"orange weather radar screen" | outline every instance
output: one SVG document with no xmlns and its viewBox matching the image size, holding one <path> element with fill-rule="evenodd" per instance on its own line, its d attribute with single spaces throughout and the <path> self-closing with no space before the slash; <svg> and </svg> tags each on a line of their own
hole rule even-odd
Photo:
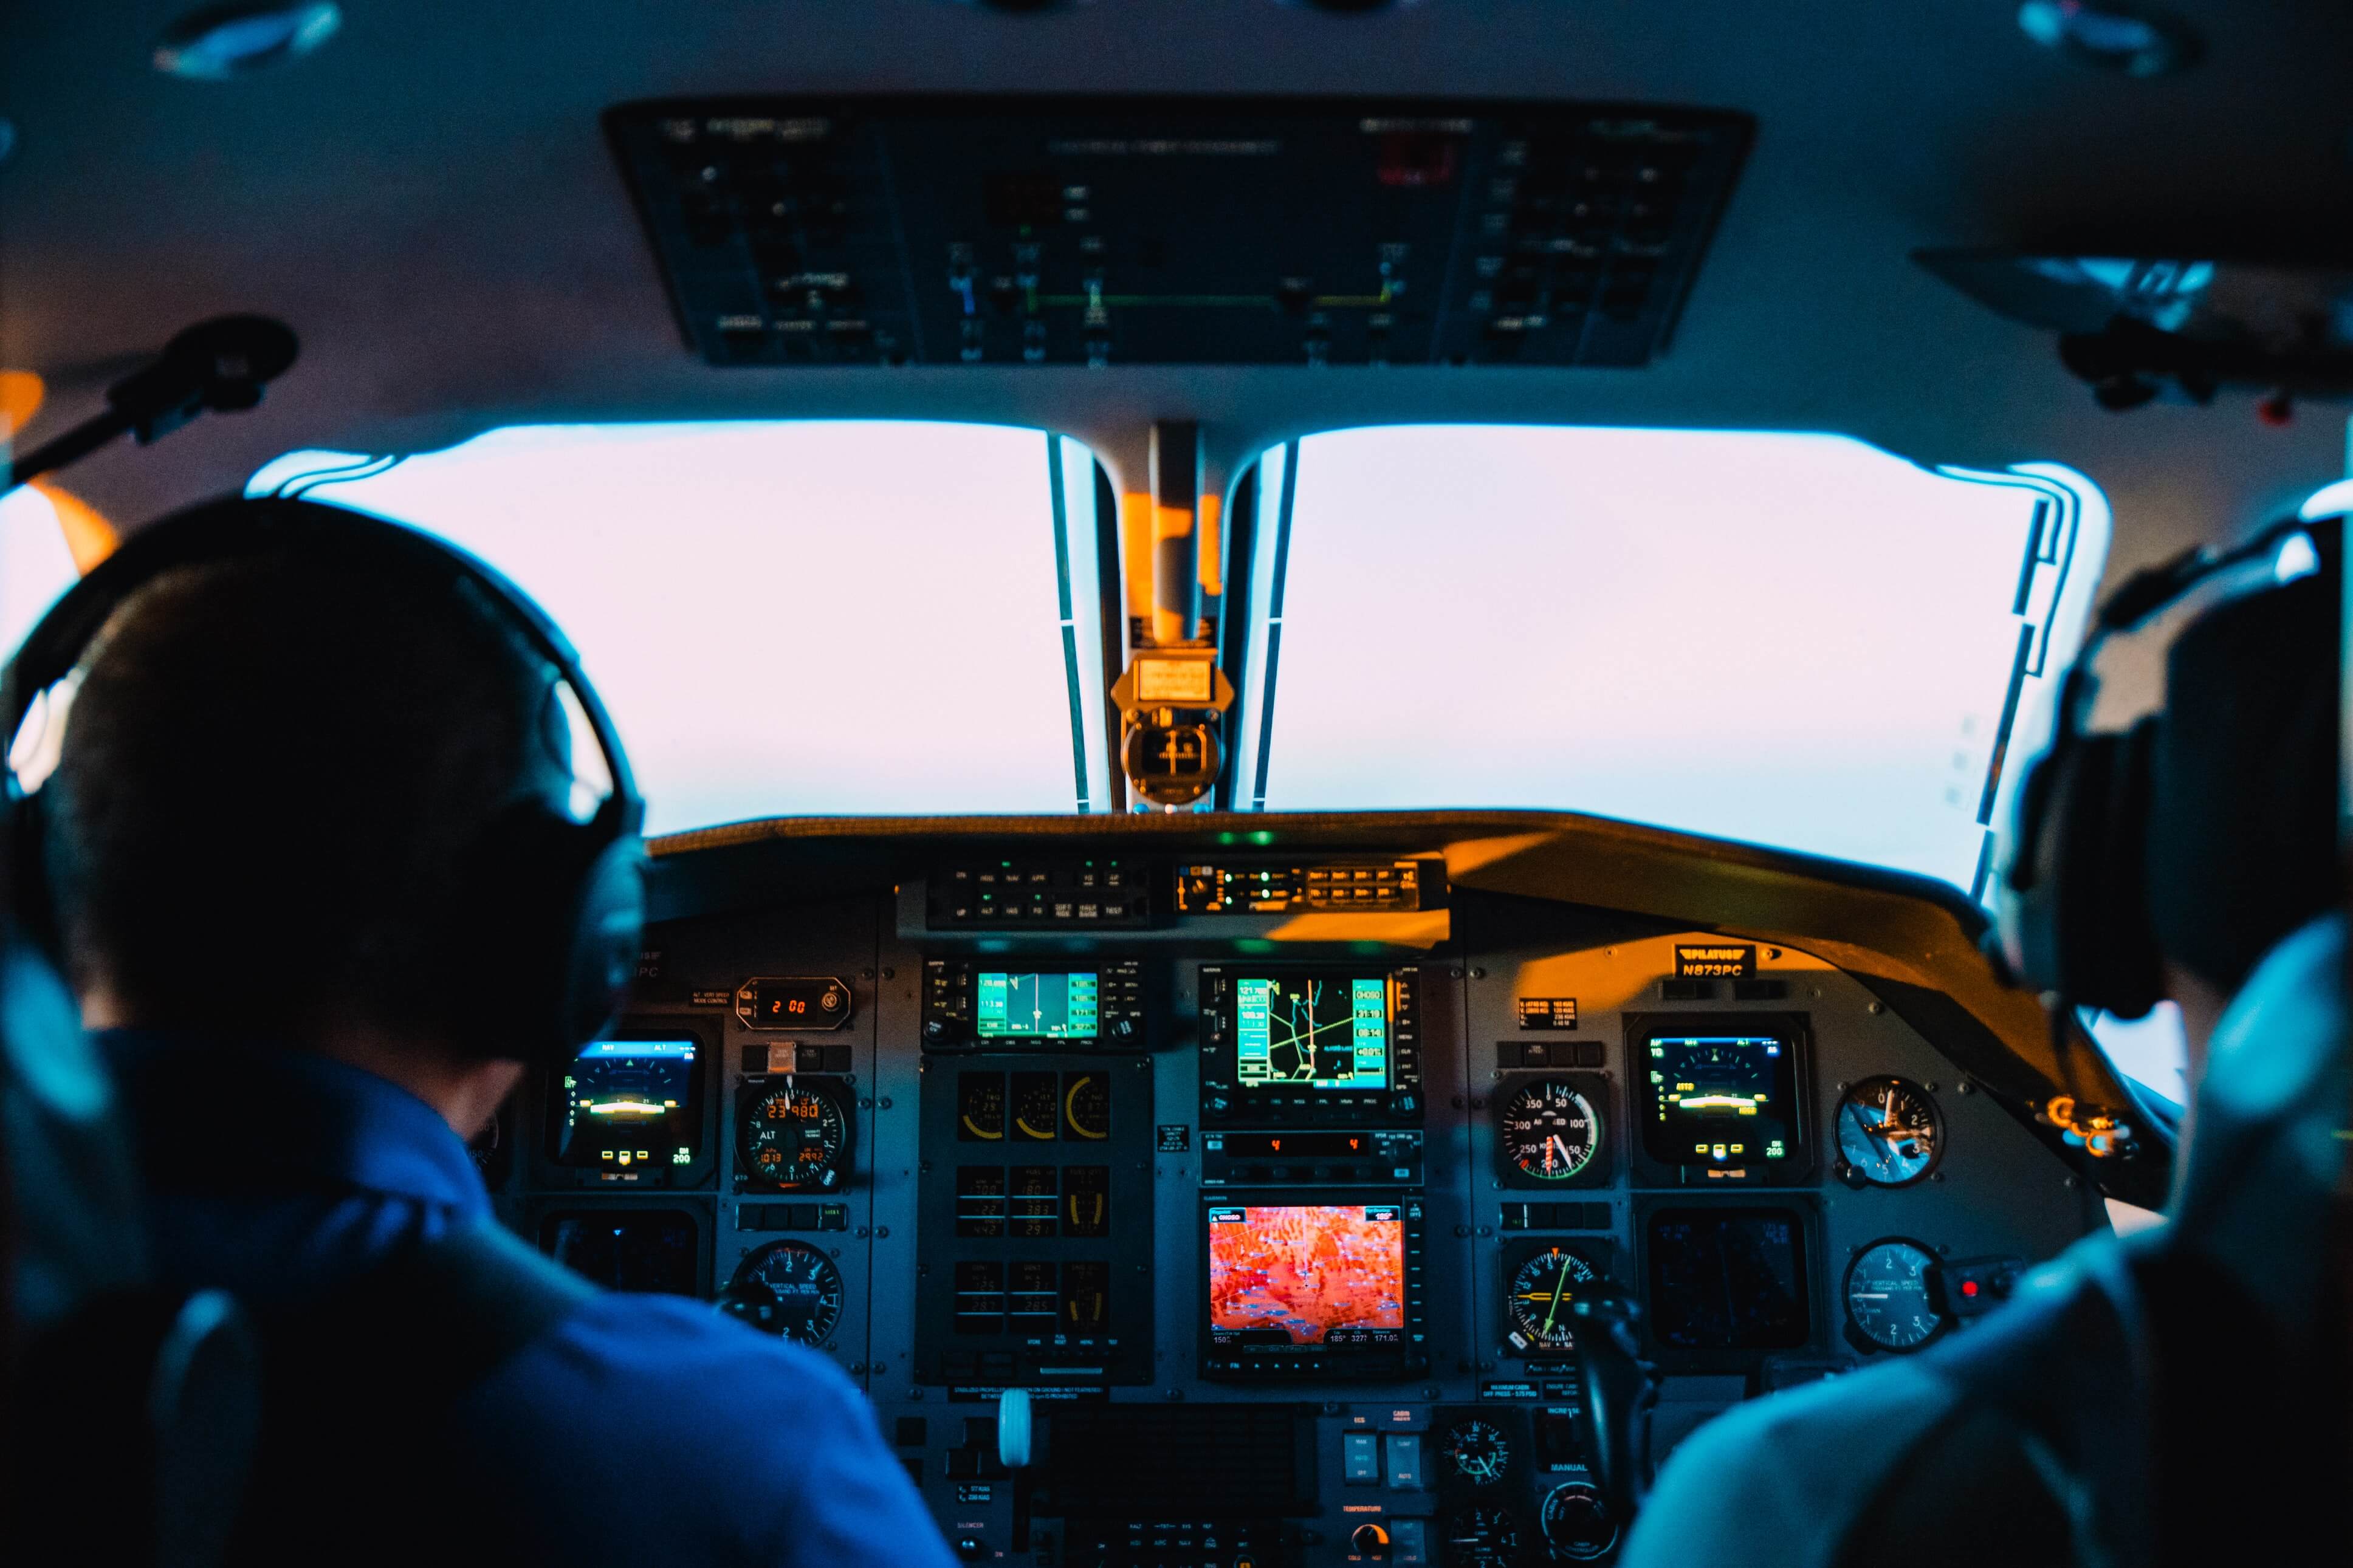
<svg viewBox="0 0 2353 1568">
<path fill-rule="evenodd" d="M 1273 1340 L 1294 1345 L 1397 1342 L 1405 1327 L 1405 1227 L 1397 1205 L 1215 1207 L 1208 1215 L 1210 1326 L 1213 1339 Z"/>
</svg>

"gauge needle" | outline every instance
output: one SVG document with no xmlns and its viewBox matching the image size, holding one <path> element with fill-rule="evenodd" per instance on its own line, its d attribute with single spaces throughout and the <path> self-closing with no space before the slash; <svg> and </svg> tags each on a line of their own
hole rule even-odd
<svg viewBox="0 0 2353 1568">
<path fill-rule="evenodd" d="M 1559 1277 L 1556 1281 L 1541 1336 L 1546 1339 L 1550 1337 L 1568 1272 L 1568 1264 L 1564 1258 Z"/>
<path fill-rule="evenodd" d="M 1558 1133 L 1549 1136 L 1546 1148 L 1547 1170 L 1551 1168 L 1552 1151 L 1556 1148 L 1559 1152 L 1560 1161 L 1563 1167 L 1569 1163 L 1570 1158 L 1564 1141 Z"/>
</svg>

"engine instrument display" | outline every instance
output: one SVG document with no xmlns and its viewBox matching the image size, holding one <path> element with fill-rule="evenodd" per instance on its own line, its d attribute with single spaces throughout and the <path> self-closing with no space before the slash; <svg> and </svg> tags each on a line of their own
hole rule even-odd
<svg viewBox="0 0 2353 1568">
<path fill-rule="evenodd" d="M 1574 1349 L 1571 1306 L 1577 1296 L 1600 1278 L 1599 1270 L 1585 1257 L 1566 1247 L 1553 1247 L 1531 1254 L 1513 1269 L 1507 1281 L 1507 1340 L 1514 1349 L 1524 1354 L 1564 1352 Z"/>
<path fill-rule="evenodd" d="M 1842 1096 L 1836 1117 L 1836 1140 L 1846 1173 L 1869 1184 L 1892 1187 L 1907 1185 L 1928 1176 L 1941 1154 L 1945 1142 L 1941 1116 L 1929 1094 L 1917 1084 L 1893 1075 L 1879 1075 L 1857 1082 Z"/>
<path fill-rule="evenodd" d="M 1617 1541 L 1618 1531 L 1600 1491 L 1590 1483 L 1571 1481 L 1553 1488 L 1540 1507 L 1540 1528 L 1546 1545 L 1555 1557 L 1573 1561 L 1594 1561 L 1607 1554 Z"/>
<path fill-rule="evenodd" d="M 1458 1424 L 1446 1433 L 1441 1452 L 1452 1473 L 1475 1487 L 1492 1486 L 1502 1480 L 1510 1466 L 1510 1447 L 1503 1433 L 1490 1422 L 1475 1419 Z"/>
<path fill-rule="evenodd" d="M 1704 1352 L 1794 1349 L 1810 1338 L 1806 1224 L 1795 1208 L 1728 1204 L 1721 1206 L 1659 1208 L 1650 1214 L 1644 1237 L 1652 1333 L 1662 1346 Z"/>
<path fill-rule="evenodd" d="M 1402 1370 L 1420 1336 L 1419 1204 L 1343 1203 L 1339 1204 L 1214 1205 L 1206 1209 L 1208 1265 L 1205 1366 L 1227 1372 L 1314 1369 L 1342 1375 Z"/>
<path fill-rule="evenodd" d="M 1895 1352 L 1917 1350 L 1939 1334 L 1946 1323 L 1933 1304 L 1929 1282 L 1936 1257 L 1919 1243 L 1891 1237 L 1873 1244 L 1857 1255 L 1847 1271 L 1844 1298 L 1852 1334 L 1873 1349 Z"/>
<path fill-rule="evenodd" d="M 843 1281 L 839 1268 L 822 1249 L 798 1240 L 780 1240 L 765 1245 L 748 1255 L 737 1268 L 719 1304 L 722 1310 L 754 1327 L 807 1345 L 822 1345 L 834 1335 L 843 1307 Z"/>
<path fill-rule="evenodd" d="M 1236 1075 L 1243 1088 L 1286 1086 L 1329 1089 L 1379 1090 L 1389 1083 L 1388 982 L 1381 976 L 1339 978 L 1310 975 L 1293 977 L 1242 976 L 1234 980 Z"/>
<path fill-rule="evenodd" d="M 1645 1150 L 1652 1160 L 1668 1166 L 1769 1167 L 1795 1161 L 1801 1141 L 1795 1031 L 1767 1032 L 1734 1015 L 1704 1021 L 1715 1026 L 1687 1031 L 1677 1024 L 1654 1027 L 1629 1045 L 1643 1109 Z"/>
<path fill-rule="evenodd" d="M 980 1040 L 1022 1039 L 1094 1040 L 1100 1029 L 1099 978 L 1096 973 L 1029 973 L 981 971 L 975 977 L 975 1032 Z"/>
<path fill-rule="evenodd" d="M 1540 1184 L 1565 1182 L 1588 1170 L 1600 1146 L 1603 1122 L 1590 1100 L 1574 1084 L 1560 1079 L 1542 1079 L 1519 1084 L 1501 1103 L 1498 1112 L 1499 1142 L 1507 1177 Z"/>
<path fill-rule="evenodd" d="M 699 1040 L 683 1036 L 675 1037 L 607 1038 L 590 1042 L 557 1071 L 556 1093 L 551 1095 L 550 1157 L 560 1164 L 594 1169 L 616 1179 L 694 1163 L 703 1147 Z"/>
<path fill-rule="evenodd" d="M 746 1086 L 739 1106 L 738 1142 L 739 1172 L 747 1182 L 779 1190 L 833 1190 L 842 1184 L 848 1169 L 852 1122 L 835 1092 L 805 1080 Z"/>
</svg>

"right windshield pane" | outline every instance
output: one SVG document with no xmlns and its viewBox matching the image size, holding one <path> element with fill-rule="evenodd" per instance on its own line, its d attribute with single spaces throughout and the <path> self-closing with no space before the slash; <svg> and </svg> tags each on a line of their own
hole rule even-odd
<svg viewBox="0 0 2353 1568">
<path fill-rule="evenodd" d="M 1852 439 L 1828 436 L 1535 426 L 1405 426 L 1328 432 L 1266 455 L 1254 580 L 1268 585 L 1246 658 L 1238 799 L 1266 809 L 1500 806 L 1576 810 L 1926 873 L 1979 892 L 2019 759 L 2048 731 L 2049 691 L 2073 649 L 2107 547 L 2107 509 L 2088 479 L 2048 464 L 1993 474 L 1927 469 Z"/>
</svg>

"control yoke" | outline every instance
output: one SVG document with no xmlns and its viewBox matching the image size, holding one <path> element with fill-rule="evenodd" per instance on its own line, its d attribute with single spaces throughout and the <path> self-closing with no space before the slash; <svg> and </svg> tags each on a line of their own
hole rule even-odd
<svg viewBox="0 0 2353 1568">
<path fill-rule="evenodd" d="M 174 335 L 153 362 L 108 388 L 107 409 L 26 454 L 12 466 L 0 462 L 0 490 L 13 489 L 40 474 L 71 464 L 128 431 L 142 445 L 152 443 L 206 412 L 244 412 L 260 404 L 265 386 L 292 365 L 300 351 L 297 337 L 284 323 L 265 316 L 241 314 L 212 318 Z"/>
<path fill-rule="evenodd" d="M 1647 1495 L 1654 1473 L 1650 1448 L 1651 1418 L 1659 1387 L 1653 1368 L 1639 1357 L 1639 1331 L 1644 1310 L 1636 1296 L 1614 1287 L 1598 1284 L 1578 1294 L 1570 1305 L 1582 1394 L 1579 1410 L 1585 1450 L 1611 1514 L 1622 1529 L 1630 1525 Z"/>
</svg>

